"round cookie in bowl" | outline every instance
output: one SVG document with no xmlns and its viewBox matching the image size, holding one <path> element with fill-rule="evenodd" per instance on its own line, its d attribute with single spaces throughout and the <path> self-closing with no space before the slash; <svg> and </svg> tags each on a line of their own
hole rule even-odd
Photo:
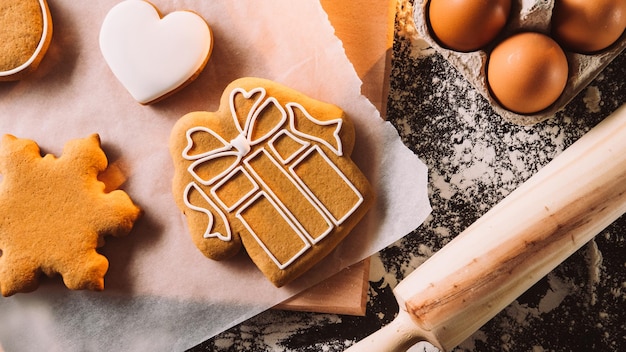
<svg viewBox="0 0 626 352">
<path fill-rule="evenodd" d="M 0 3 L 0 81 L 11 81 L 20 80 L 36 70 L 47 51 L 52 38 L 52 20 L 46 0 L 5 0 Z"/>
</svg>

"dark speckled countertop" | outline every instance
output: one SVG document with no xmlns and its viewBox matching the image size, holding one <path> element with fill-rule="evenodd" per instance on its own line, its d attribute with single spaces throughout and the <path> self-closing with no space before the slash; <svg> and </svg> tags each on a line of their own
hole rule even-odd
<svg viewBox="0 0 626 352">
<path fill-rule="evenodd" d="M 511 124 L 496 115 L 486 101 L 437 53 L 414 43 L 397 22 L 393 52 L 387 117 L 395 125 L 404 141 L 429 168 L 429 189 L 433 213 L 421 227 L 373 257 L 366 317 L 270 310 L 238 325 L 193 348 L 189 352 L 214 351 L 341 351 L 393 320 L 398 309 L 392 290 L 400 280 L 591 128 L 626 101 L 626 54 L 622 53 L 586 88 L 561 111 L 552 118 L 537 125 L 526 127 Z M 455 351 L 626 351 L 626 217 L 622 217 L 539 282 L 458 347 Z M 438 351 L 427 344 L 420 344 L 411 351 Z"/>
</svg>

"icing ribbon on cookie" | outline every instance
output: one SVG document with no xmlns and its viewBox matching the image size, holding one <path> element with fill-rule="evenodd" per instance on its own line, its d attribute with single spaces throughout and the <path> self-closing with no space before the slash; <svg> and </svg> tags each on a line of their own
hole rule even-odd
<svg viewBox="0 0 626 352">
<path fill-rule="evenodd" d="M 204 238 L 217 238 L 223 241 L 230 241 L 232 238 L 232 233 L 230 227 L 226 225 L 226 233 L 224 234 L 217 232 L 211 232 L 214 224 L 214 217 L 210 210 L 203 207 L 192 204 L 189 199 L 192 191 L 196 191 L 202 196 L 203 200 L 211 206 L 213 211 L 217 212 L 223 222 L 228 223 L 225 215 L 195 182 L 190 182 L 186 187 L 184 191 L 184 196 L 183 198 L 186 206 L 193 210 L 201 212 L 205 214 L 209 220 L 204 234 L 203 235 Z"/>
<path fill-rule="evenodd" d="M 287 112 L 275 98 L 271 97 L 263 101 L 266 93 L 264 88 L 256 88 L 248 92 L 239 88 L 232 91 L 230 95 L 230 106 L 235 126 L 239 134 L 229 142 L 213 130 L 200 126 L 189 129 L 186 134 L 187 145 L 182 154 L 183 158 L 195 161 L 189 166 L 188 170 L 198 182 L 206 186 L 211 185 L 232 171 L 250 151 L 251 147 L 266 141 L 282 128 L 288 119 L 292 132 L 304 138 L 322 143 L 338 156 L 342 156 L 342 145 L 338 134 L 341 128 L 342 119 L 335 119 L 327 121 L 321 121 L 314 118 L 300 105 L 296 103 L 286 103 Z M 327 126 L 334 129 L 331 139 L 322 135 L 318 136 L 298 130 L 296 124 L 297 116 L 294 112 L 294 108 L 300 110 L 307 119 L 319 126 Z M 236 94 L 241 94 L 247 99 L 260 94 L 245 118 L 244 127 L 240 126 L 240 120 L 234 102 Z M 220 147 L 212 149 L 196 154 L 191 154 L 191 150 L 198 146 L 194 143 L 192 135 L 196 133 L 205 133 L 207 138 L 214 140 Z M 213 170 L 220 169 L 221 171 L 216 174 L 206 178 L 200 175 L 196 170 L 200 165 L 204 168 Z M 270 120 L 277 114 L 264 114 L 269 109 L 277 109 L 280 113 L 280 119 Z M 221 159 L 219 163 L 212 162 L 226 157 L 232 158 L 232 162 L 224 167 Z"/>
</svg>

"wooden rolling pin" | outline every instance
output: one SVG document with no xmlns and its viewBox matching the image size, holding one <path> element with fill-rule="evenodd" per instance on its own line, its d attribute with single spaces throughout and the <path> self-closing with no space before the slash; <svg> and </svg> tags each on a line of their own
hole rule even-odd
<svg viewBox="0 0 626 352">
<path fill-rule="evenodd" d="M 626 104 L 591 130 L 416 269 L 393 290 L 400 306 L 399 315 L 390 324 L 351 347 L 347 351 L 405 351 L 418 342 L 427 341 L 443 351 L 449 351 L 467 338 L 515 299 L 620 216 L 626 211 Z"/>
</svg>

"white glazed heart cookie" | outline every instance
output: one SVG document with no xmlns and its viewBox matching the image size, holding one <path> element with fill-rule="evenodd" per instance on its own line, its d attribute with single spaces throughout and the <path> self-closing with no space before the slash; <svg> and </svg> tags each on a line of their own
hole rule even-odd
<svg viewBox="0 0 626 352">
<path fill-rule="evenodd" d="M 212 48 L 212 34 L 209 26 L 202 17 L 192 11 L 175 11 L 163 17 L 155 6 L 143 0 L 126 0 L 113 7 L 103 21 L 99 39 L 101 51 L 105 60 L 114 74 L 135 100 L 142 104 L 149 104 L 165 98 L 194 80 L 200 73 L 208 61 Z"/>
<path fill-rule="evenodd" d="M 186 217 L 194 244 L 210 259 L 220 260 L 236 254 L 243 247 L 257 266 L 274 285 L 283 286 L 298 277 L 331 252 L 349 233 L 369 209 L 375 196 L 369 182 L 350 158 L 356 140 L 353 124 L 339 107 L 312 99 L 294 90 L 268 80 L 248 77 L 236 80 L 225 89 L 218 112 L 190 112 L 177 122 L 171 134 L 170 149 L 175 167 L 173 190 L 177 204 Z"/>
</svg>

